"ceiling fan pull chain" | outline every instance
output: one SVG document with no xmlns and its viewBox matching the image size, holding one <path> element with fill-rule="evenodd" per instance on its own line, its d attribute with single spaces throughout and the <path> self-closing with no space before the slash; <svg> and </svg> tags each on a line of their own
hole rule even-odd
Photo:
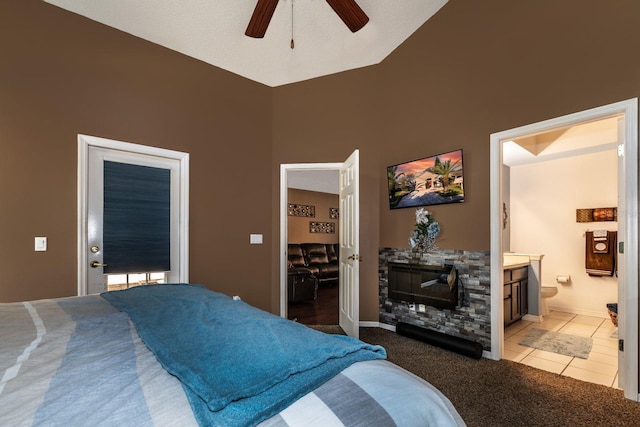
<svg viewBox="0 0 640 427">
<path fill-rule="evenodd" d="M 293 29 L 294 19 L 293 12 L 294 14 L 293 7 L 294 0 L 291 0 L 291 35 L 290 48 L 293 49 L 294 49 L 294 44 Z"/>
</svg>

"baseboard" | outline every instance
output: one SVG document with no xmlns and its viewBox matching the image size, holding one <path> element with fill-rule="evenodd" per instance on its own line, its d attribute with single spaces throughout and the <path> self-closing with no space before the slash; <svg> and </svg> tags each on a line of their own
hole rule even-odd
<svg viewBox="0 0 640 427">
<path fill-rule="evenodd" d="M 584 310 L 578 308 L 572 307 L 566 307 L 554 305 L 549 304 L 548 307 L 549 311 L 558 311 L 572 314 L 588 316 L 601 318 L 605 319 L 609 318 L 608 312 L 606 310 L 606 306 L 604 306 L 602 311 L 598 311 Z"/>
<path fill-rule="evenodd" d="M 527 315 L 523 316 L 522 320 L 538 323 L 542 322 L 543 320 L 543 316 L 539 315 L 525 314 Z"/>
<path fill-rule="evenodd" d="M 360 321 L 359 323 L 359 327 L 379 327 L 379 322 L 373 321 Z"/>
<path fill-rule="evenodd" d="M 395 326 L 379 322 L 371 321 L 363 321 L 359 322 L 359 327 L 375 327 L 395 332 L 396 330 Z"/>
</svg>

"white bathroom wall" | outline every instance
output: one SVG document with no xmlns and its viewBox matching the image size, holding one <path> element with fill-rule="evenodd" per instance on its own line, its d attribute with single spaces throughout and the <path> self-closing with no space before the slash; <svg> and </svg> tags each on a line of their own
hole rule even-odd
<svg viewBox="0 0 640 427">
<path fill-rule="evenodd" d="M 617 222 L 576 223 L 576 209 L 583 208 L 612 207 L 617 206 L 617 159 L 615 149 L 601 152 L 510 167 L 510 214 L 511 243 L 510 248 L 512 252 L 545 254 L 542 263 L 542 286 L 555 285 L 559 290 L 557 295 L 547 300 L 550 309 L 593 316 L 608 317 L 606 303 L 617 302 L 617 277 L 589 277 L 585 271 L 585 231 L 597 229 L 617 230 Z M 556 275 L 571 275 L 571 283 L 563 284 L 555 282 Z"/>
</svg>

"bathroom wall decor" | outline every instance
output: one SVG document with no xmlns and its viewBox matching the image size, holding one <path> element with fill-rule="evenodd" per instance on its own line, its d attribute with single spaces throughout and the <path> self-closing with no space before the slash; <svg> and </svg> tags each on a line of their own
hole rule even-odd
<svg viewBox="0 0 640 427">
<path fill-rule="evenodd" d="M 580 209 L 576 209 L 576 222 L 590 222 L 613 221 L 617 221 L 617 207 L 609 207 L 607 208 L 600 208 Z"/>
<path fill-rule="evenodd" d="M 585 236 L 585 265 L 586 271 L 589 276 L 614 276 L 617 268 L 617 254 L 616 250 L 617 242 L 617 231 L 597 230 L 586 231 Z"/>
</svg>

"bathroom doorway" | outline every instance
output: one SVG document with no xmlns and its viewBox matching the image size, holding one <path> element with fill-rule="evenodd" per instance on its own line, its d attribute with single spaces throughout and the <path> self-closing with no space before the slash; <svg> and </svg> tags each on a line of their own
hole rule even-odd
<svg viewBox="0 0 640 427">
<path fill-rule="evenodd" d="M 638 394 L 638 339 L 636 326 L 638 319 L 637 259 L 638 249 L 637 226 L 637 98 L 498 133 L 491 135 L 491 222 L 492 306 L 499 309 L 492 312 L 492 358 L 501 359 L 504 353 L 504 314 L 501 309 L 502 305 L 503 290 L 501 285 L 503 262 L 503 244 L 504 195 L 502 191 L 505 184 L 503 166 L 504 144 L 508 141 L 521 140 L 554 132 L 563 132 L 568 128 L 605 119 L 615 119 L 619 124 L 616 145 L 618 160 L 618 240 L 621 244 L 618 256 L 619 261 L 618 272 L 619 276 L 618 297 L 620 317 L 619 322 L 619 338 L 624 340 L 624 352 L 618 352 L 620 378 L 620 387 L 624 389 L 625 397 L 636 401 L 640 400 Z M 557 172 L 558 182 L 561 183 L 562 172 Z M 599 179 L 595 170 L 592 179 Z M 628 263 L 624 260 L 635 260 Z"/>
<path fill-rule="evenodd" d="M 503 228 L 503 247 L 505 265 L 519 255 L 506 255 L 514 253 L 536 255 L 530 258 L 541 258 L 537 266 L 531 259 L 530 277 L 528 284 L 528 313 L 521 320 L 505 326 L 503 358 L 560 375 L 611 387 L 618 386 L 618 371 L 617 330 L 607 313 L 607 304 L 618 302 L 618 281 L 615 275 L 615 243 L 601 254 L 590 256 L 589 261 L 598 262 L 603 270 L 592 276 L 585 269 L 585 249 L 592 253 L 593 242 L 586 232 L 601 232 L 606 236 L 617 232 L 617 221 L 595 221 L 582 213 L 584 208 L 617 207 L 617 164 L 618 116 L 577 125 L 503 143 L 503 200 L 506 216 Z M 592 344 L 587 359 L 522 345 L 521 341 L 543 331 L 549 331 L 546 335 L 557 333 L 566 338 Z"/>
</svg>

